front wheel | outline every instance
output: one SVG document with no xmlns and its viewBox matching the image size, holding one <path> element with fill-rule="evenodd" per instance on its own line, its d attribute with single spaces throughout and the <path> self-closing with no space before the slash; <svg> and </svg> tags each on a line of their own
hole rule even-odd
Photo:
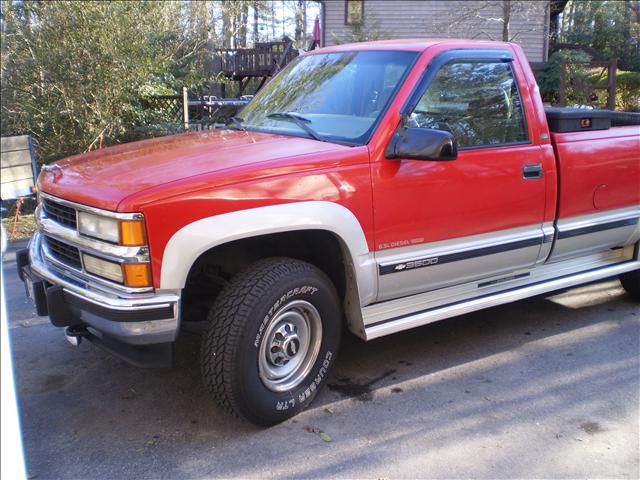
<svg viewBox="0 0 640 480">
<path fill-rule="evenodd" d="M 312 265 L 302 261 L 286 258 L 272 258 L 257 262 L 235 277 L 218 297 L 209 314 L 209 324 L 202 341 L 201 366 L 204 383 L 220 404 L 227 410 L 260 425 L 272 425 L 288 419 L 307 407 L 324 384 L 335 361 L 340 340 L 341 307 L 334 286 L 324 273 Z"/>
</svg>

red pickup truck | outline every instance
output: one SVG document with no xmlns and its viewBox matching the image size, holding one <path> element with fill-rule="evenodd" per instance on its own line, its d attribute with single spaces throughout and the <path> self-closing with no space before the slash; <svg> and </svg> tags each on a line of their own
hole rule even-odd
<svg viewBox="0 0 640 480">
<path fill-rule="evenodd" d="M 224 408 L 262 425 L 284 421 L 308 405 L 326 381 L 337 356 L 342 326 L 365 341 L 464 313 L 615 275 L 633 298 L 640 299 L 640 121 L 632 114 L 586 110 L 545 110 L 533 75 L 520 47 L 508 43 L 444 40 L 395 40 L 324 48 L 299 57 L 262 89 L 229 127 L 131 143 L 68 158 L 42 169 L 38 182 L 37 232 L 19 256 L 20 274 L 41 315 L 48 315 L 74 345 L 84 338 L 137 365 L 170 366 L 173 346 L 183 326 L 202 325 L 201 367 L 204 383 Z"/>
</svg>

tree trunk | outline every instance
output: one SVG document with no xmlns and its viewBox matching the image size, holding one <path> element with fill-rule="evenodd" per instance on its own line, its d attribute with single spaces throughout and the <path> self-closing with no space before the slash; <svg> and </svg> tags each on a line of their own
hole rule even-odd
<svg viewBox="0 0 640 480">
<path fill-rule="evenodd" d="M 306 0 L 302 2 L 303 4 L 303 41 L 306 42 L 307 38 L 307 4 Z"/>
<path fill-rule="evenodd" d="M 2 14 L 3 20 L 0 24 L 0 30 L 3 34 L 6 30 L 8 21 L 12 11 L 12 0 L 3 0 L 1 6 L 2 10 Z"/>
<path fill-rule="evenodd" d="M 601 52 L 605 51 L 607 45 L 605 39 L 602 38 L 602 35 L 598 35 L 597 32 L 603 31 L 607 28 L 608 19 L 599 13 L 597 7 L 588 12 L 593 19 L 594 17 L 593 29 L 590 33 L 591 41 L 589 46 Z"/>
<path fill-rule="evenodd" d="M 198 6 L 193 3 L 189 3 L 189 18 L 188 27 L 189 31 L 187 32 L 188 36 L 193 36 L 196 29 L 197 18 L 197 14 L 196 11 L 197 7 Z"/>
<path fill-rule="evenodd" d="M 295 7 L 295 41 L 297 46 L 300 47 L 303 41 L 304 17 L 303 7 L 304 3 L 302 0 L 297 0 Z"/>
<path fill-rule="evenodd" d="M 212 76 L 215 72 L 214 52 L 215 48 L 215 32 L 214 28 L 215 24 L 213 16 L 212 2 L 206 1 L 203 19 L 203 26 L 206 36 L 205 54 L 204 63 L 204 71 L 207 76 Z"/>
<path fill-rule="evenodd" d="M 247 30 L 248 16 L 248 4 L 243 2 L 239 17 L 238 34 L 238 40 L 237 45 L 240 47 L 246 47 L 247 43 Z"/>
<path fill-rule="evenodd" d="M 271 41 L 275 40 L 276 36 L 276 25 L 275 20 L 276 16 L 275 9 L 275 2 L 272 0 L 271 3 L 271 20 L 272 32 L 272 36 Z"/>
<path fill-rule="evenodd" d="M 631 0 L 625 0 L 624 12 L 623 35 L 623 54 L 622 63 L 624 66 L 624 59 L 632 57 L 632 47 L 631 26 L 632 8 L 632 4 Z"/>
<path fill-rule="evenodd" d="M 223 48 L 231 48 L 232 44 L 231 46 L 233 35 L 233 21 L 232 14 L 229 3 L 223 1 L 222 6 L 223 34 Z"/>
<path fill-rule="evenodd" d="M 253 4 L 253 39 L 254 45 L 259 42 L 259 7 L 258 3 L 254 1 Z"/>
<path fill-rule="evenodd" d="M 573 27 L 575 12 L 576 5 L 575 4 L 575 0 L 570 0 L 570 6 L 569 13 L 567 17 L 566 34 L 567 35 L 565 39 L 562 40 L 565 42 L 570 42 L 571 35 L 573 34 Z"/>
<path fill-rule="evenodd" d="M 503 0 L 502 28 L 502 40 L 506 42 L 510 41 L 510 22 L 511 10 L 512 6 L 511 4 L 511 0 Z"/>
</svg>

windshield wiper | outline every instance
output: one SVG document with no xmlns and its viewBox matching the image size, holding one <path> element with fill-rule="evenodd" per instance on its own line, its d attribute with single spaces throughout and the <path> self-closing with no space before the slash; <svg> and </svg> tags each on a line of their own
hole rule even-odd
<svg viewBox="0 0 640 480">
<path fill-rule="evenodd" d="M 230 119 L 233 124 L 238 130 L 242 131 L 246 131 L 246 128 L 242 125 L 244 121 L 245 120 L 241 118 L 236 116 L 234 116 L 230 118 Z"/>
<path fill-rule="evenodd" d="M 295 112 L 273 112 L 275 113 L 268 114 L 267 117 L 273 119 L 293 122 L 294 123 L 311 136 L 315 140 L 327 142 L 328 140 L 308 125 L 311 121 L 311 120 Z"/>
</svg>

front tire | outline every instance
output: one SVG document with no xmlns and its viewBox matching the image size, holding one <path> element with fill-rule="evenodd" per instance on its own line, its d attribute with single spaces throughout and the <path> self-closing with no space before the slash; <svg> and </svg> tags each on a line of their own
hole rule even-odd
<svg viewBox="0 0 640 480">
<path fill-rule="evenodd" d="M 289 258 L 270 258 L 255 263 L 233 278 L 220 294 L 209 313 L 209 324 L 202 341 L 201 354 L 201 369 L 205 385 L 221 406 L 228 411 L 261 425 L 274 425 L 294 416 L 309 405 L 324 384 L 335 361 L 340 340 L 341 324 L 341 311 L 339 298 L 332 283 L 324 273 L 309 263 Z"/>
<path fill-rule="evenodd" d="M 628 272 L 620 275 L 620 281 L 625 291 L 633 298 L 640 301 L 640 270 L 636 270 L 634 271 Z"/>
</svg>

